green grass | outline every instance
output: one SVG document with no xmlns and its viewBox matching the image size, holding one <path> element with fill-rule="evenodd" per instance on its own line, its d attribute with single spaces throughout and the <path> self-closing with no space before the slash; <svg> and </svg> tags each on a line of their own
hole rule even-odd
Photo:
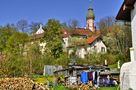
<svg viewBox="0 0 136 90">
<path fill-rule="evenodd" d="M 35 82 L 40 83 L 47 83 L 49 80 L 49 82 L 53 82 L 54 81 L 54 77 L 53 76 L 49 76 L 37 75 L 32 75 L 31 77 Z"/>
<path fill-rule="evenodd" d="M 113 64 L 111 65 L 107 66 L 110 68 L 117 68 L 117 64 Z"/>
<path fill-rule="evenodd" d="M 69 89 L 62 85 L 58 85 L 56 86 L 55 86 L 51 89 L 54 90 L 69 90 Z"/>
<path fill-rule="evenodd" d="M 99 88 L 98 90 L 118 90 L 118 87 L 101 87 L 103 88 Z"/>
</svg>

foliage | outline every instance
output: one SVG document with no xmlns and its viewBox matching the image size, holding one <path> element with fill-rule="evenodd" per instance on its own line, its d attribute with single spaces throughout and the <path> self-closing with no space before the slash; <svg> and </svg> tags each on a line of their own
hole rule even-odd
<svg viewBox="0 0 136 90">
<path fill-rule="evenodd" d="M 129 48 L 130 48 L 132 44 L 131 37 L 131 31 L 129 27 L 123 27 L 116 25 L 112 26 L 112 29 L 109 30 L 109 32 L 107 32 L 105 36 L 102 36 L 103 40 L 108 48 L 107 47 L 108 51 L 109 52 L 113 54 L 117 54 L 121 56 L 122 58 L 121 60 L 125 59 L 124 60 L 124 61 L 128 61 L 129 55 Z"/>
<path fill-rule="evenodd" d="M 45 27 L 46 31 L 45 39 L 43 39 L 43 42 L 47 42 L 48 44 L 46 47 L 45 53 L 43 55 L 40 51 L 39 45 L 39 41 L 36 41 L 31 44 L 29 36 L 25 33 L 17 31 L 16 32 L 16 28 L 13 28 L 8 26 L 4 27 L 0 27 L 0 51 L 3 52 L 5 51 L 3 60 L 0 60 L 0 68 L 1 68 L 0 72 L 0 76 L 6 75 L 9 76 L 19 76 L 30 75 L 33 73 L 38 74 L 42 74 L 44 65 L 48 64 L 49 65 L 54 65 L 58 64 L 58 65 L 62 64 L 67 65 L 69 62 L 69 60 L 66 53 L 62 53 L 62 39 L 61 34 L 62 36 L 61 27 L 59 21 L 52 19 L 50 19 Z M 22 28 L 24 28 L 23 26 Z"/>
<path fill-rule="evenodd" d="M 99 28 L 101 33 L 102 40 L 103 40 L 107 47 L 108 53 L 109 53 L 115 56 L 116 58 L 116 60 L 121 60 L 121 62 L 125 62 L 129 60 L 130 56 L 129 55 L 129 48 L 132 47 L 131 29 L 130 29 L 131 27 L 127 25 L 125 25 L 122 23 L 123 24 L 118 24 L 118 21 L 116 24 L 115 19 L 114 17 L 104 17 L 106 18 L 102 18 L 98 23 Z"/>
<path fill-rule="evenodd" d="M 54 19 L 49 19 L 47 24 L 45 28 L 46 28 L 46 31 L 45 40 L 47 43 L 46 48 L 51 51 L 49 52 L 55 57 L 59 57 L 62 52 L 62 36 L 61 38 L 62 33 L 61 28 L 61 24 L 59 23 L 60 22 Z"/>
<path fill-rule="evenodd" d="M 78 37 L 71 37 L 69 41 L 70 46 L 75 46 L 82 45 L 86 45 L 86 39 Z"/>
<path fill-rule="evenodd" d="M 77 59 L 77 63 L 80 64 L 84 64 L 82 63 L 87 64 L 91 64 L 104 65 L 105 60 L 107 60 L 108 65 L 114 64 L 119 60 L 123 60 L 118 58 L 120 55 L 116 55 L 109 53 L 104 53 L 106 54 L 102 53 L 94 53 L 92 54 L 88 54 L 86 58 L 84 59 L 86 60 L 81 59 Z"/>
<path fill-rule="evenodd" d="M 24 51 L 24 47 L 26 42 L 29 40 L 28 35 L 24 33 L 17 32 L 12 35 L 10 37 L 7 42 L 6 47 L 6 51 L 11 54 L 18 55 L 22 55 Z"/>
<path fill-rule="evenodd" d="M 70 61 L 68 57 L 67 53 L 62 53 L 59 58 L 58 57 L 55 61 L 54 59 L 54 64 L 63 65 L 64 66 L 68 65 Z"/>
<path fill-rule="evenodd" d="M 11 35 L 16 32 L 16 28 L 12 26 L 8 25 L 7 26 L 1 27 L 0 30 L 0 51 L 1 53 L 4 52 L 4 51 L 6 47 L 7 42 Z"/>
</svg>

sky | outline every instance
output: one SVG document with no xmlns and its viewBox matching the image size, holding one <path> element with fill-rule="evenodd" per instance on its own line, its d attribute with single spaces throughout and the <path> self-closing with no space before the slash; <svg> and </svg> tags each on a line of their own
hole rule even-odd
<svg viewBox="0 0 136 90">
<path fill-rule="evenodd" d="M 93 0 L 93 3 L 90 3 L 90 0 L 0 0 L 0 25 L 5 25 L 9 23 L 10 24 L 15 23 L 20 20 L 23 19 L 27 20 L 29 23 L 32 22 L 42 22 L 43 24 L 47 23 L 48 19 L 53 18 L 60 20 L 61 23 L 66 22 L 67 22 L 70 20 L 74 19 L 78 20 L 81 27 L 85 27 L 86 25 L 86 17 L 87 11 L 90 5 L 93 7 L 95 15 L 95 22 L 99 22 L 99 20 L 107 16 L 116 16 L 123 2 L 123 0 Z"/>
</svg>

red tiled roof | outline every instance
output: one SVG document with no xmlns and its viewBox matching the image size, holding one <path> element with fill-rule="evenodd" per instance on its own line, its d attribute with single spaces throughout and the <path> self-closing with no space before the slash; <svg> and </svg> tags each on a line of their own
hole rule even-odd
<svg viewBox="0 0 136 90">
<path fill-rule="evenodd" d="M 93 43 L 96 39 L 100 37 L 100 35 L 94 35 L 88 38 L 87 39 L 87 43 L 89 44 Z"/>
<path fill-rule="evenodd" d="M 70 35 L 82 35 L 80 36 L 84 35 L 88 35 L 92 32 L 90 30 L 82 28 L 77 28 L 73 30 L 65 30 L 67 29 L 63 30 L 63 37 L 68 37 Z"/>
<path fill-rule="evenodd" d="M 92 32 L 90 30 L 82 28 L 80 28 L 73 30 L 74 31 L 70 34 L 77 35 L 88 35 Z"/>
</svg>

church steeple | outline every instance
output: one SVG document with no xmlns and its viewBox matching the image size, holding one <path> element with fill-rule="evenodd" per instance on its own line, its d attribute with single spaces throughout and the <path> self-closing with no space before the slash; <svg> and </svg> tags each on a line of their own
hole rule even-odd
<svg viewBox="0 0 136 90">
<path fill-rule="evenodd" d="M 95 28 L 94 23 L 95 17 L 94 12 L 92 7 L 90 6 L 87 13 L 86 19 L 87 25 L 86 24 L 87 29 L 92 30 L 90 31 L 95 32 Z"/>
<path fill-rule="evenodd" d="M 95 17 L 94 12 L 92 7 L 90 6 L 88 10 L 87 17 L 86 15 L 86 20 L 91 19 L 93 19 L 94 21 Z"/>
</svg>

